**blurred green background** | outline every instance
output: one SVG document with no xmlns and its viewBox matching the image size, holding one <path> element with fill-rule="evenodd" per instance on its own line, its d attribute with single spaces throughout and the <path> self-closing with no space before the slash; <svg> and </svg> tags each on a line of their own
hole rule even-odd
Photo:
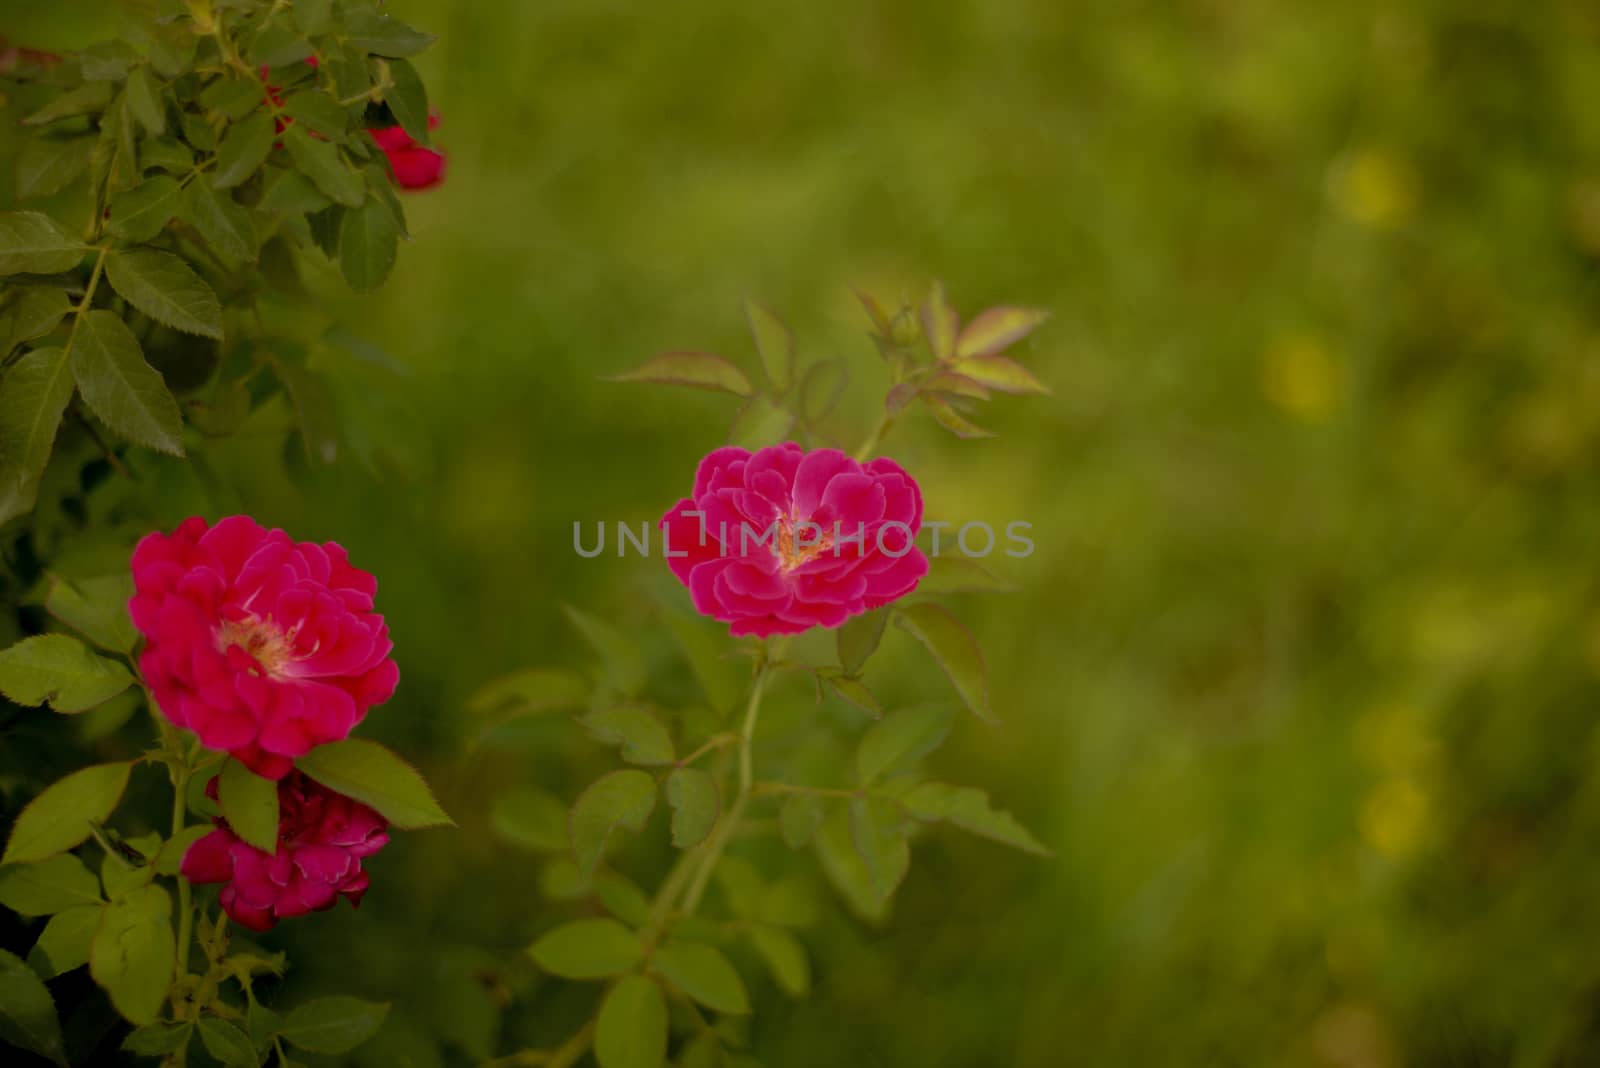
<svg viewBox="0 0 1600 1068">
<path fill-rule="evenodd" d="M 1044 862 L 947 831 L 924 836 L 887 924 L 863 925 L 823 892 L 812 998 L 798 1003 L 759 983 L 748 1049 L 767 1066 L 1216 1065 L 1575 1065 L 1600 1063 L 1600 797 L 1594 724 L 1600 685 L 1596 447 L 1600 440 L 1600 12 L 1583 2 L 893 2 L 787 5 L 395 0 L 393 12 L 441 38 L 422 59 L 451 167 L 442 188 L 408 198 L 413 240 L 376 298 L 341 297 L 340 316 L 412 370 L 381 394 L 408 473 L 349 462 L 307 472 L 246 437 L 211 458 L 238 497 L 197 498 L 199 510 L 246 510 L 303 538 L 336 538 L 380 577 L 404 682 L 362 730 L 418 756 L 461 829 L 402 835 L 376 862 L 366 905 L 286 925 L 268 939 L 297 962 L 283 996 L 322 986 L 393 999 L 398 1011 L 371 1063 L 455 1064 L 560 1039 L 583 1019 L 597 990 L 542 981 L 519 950 L 572 908 L 541 893 L 541 857 L 509 848 L 488 827 L 489 804 L 518 782 L 571 797 L 612 759 L 567 722 L 473 750 L 466 698 L 486 680 L 520 666 L 589 663 L 560 606 L 574 604 L 633 628 L 664 677 L 689 678 L 651 616 L 662 562 L 574 556 L 573 521 L 653 519 L 687 490 L 697 458 L 722 440 L 733 410 L 718 397 L 599 381 L 667 348 L 715 350 L 753 366 L 740 301 L 757 297 L 789 318 L 807 356 L 848 356 L 855 380 L 840 437 L 863 437 L 887 379 L 850 288 L 896 298 L 941 277 L 964 313 L 1001 301 L 1049 307 L 1055 316 L 1019 354 L 1055 394 L 996 402 L 979 416 L 998 438 L 957 442 L 920 415 L 897 426 L 886 448 L 922 481 L 931 518 L 1032 521 L 1038 553 L 992 564 L 1021 591 L 951 601 L 985 646 L 1000 727 L 965 719 L 931 765 L 942 777 L 986 787 L 1057 851 Z M 79 47 L 115 29 L 109 5 L 68 0 L 5 13 L 11 39 L 46 48 Z M 941 682 L 901 634 L 867 676 L 892 701 L 940 695 Z M 669 854 L 659 819 L 617 862 L 648 885 Z M 797 681 L 774 695 L 790 723 L 812 699 Z M 834 708 L 819 714 L 846 736 L 862 721 Z M 807 854 L 783 862 L 816 880 Z"/>
</svg>

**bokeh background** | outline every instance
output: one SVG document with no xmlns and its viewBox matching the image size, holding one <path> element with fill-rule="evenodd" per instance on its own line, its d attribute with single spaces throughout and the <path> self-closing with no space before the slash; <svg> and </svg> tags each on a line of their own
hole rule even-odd
<svg viewBox="0 0 1600 1068">
<path fill-rule="evenodd" d="M 1038 553 L 991 565 L 1019 591 L 952 601 L 986 648 L 1000 727 L 965 719 L 931 765 L 942 777 L 986 786 L 1056 850 L 1044 861 L 951 833 L 925 835 L 887 924 L 863 924 L 825 891 L 806 853 L 782 861 L 818 888 L 814 995 L 797 1003 L 759 982 L 748 1048 L 766 1066 L 1270 1065 L 1352 1067 L 1600 1064 L 1600 781 L 1596 774 L 1600 398 L 1600 13 L 1589 3 L 1015 0 L 672 4 L 395 0 L 392 11 L 441 38 L 422 59 L 451 167 L 442 188 L 407 199 L 413 238 L 377 297 L 337 297 L 339 318 L 409 370 L 343 394 L 376 430 L 328 469 L 309 467 L 268 432 L 218 449 L 195 510 L 247 510 L 304 538 L 336 538 L 380 577 L 404 683 L 363 730 L 418 756 L 461 828 L 402 836 L 375 863 L 365 906 L 285 926 L 268 941 L 297 961 L 282 998 L 326 987 L 392 999 L 398 1010 L 368 1063 L 462 1064 L 569 1034 L 597 992 L 540 980 L 520 949 L 572 909 L 540 888 L 545 860 L 497 838 L 487 816 L 494 798 L 520 783 L 570 798 L 612 758 L 563 719 L 478 747 L 467 698 L 485 681 L 522 665 L 590 666 L 560 606 L 575 604 L 633 630 L 667 681 L 689 677 L 655 619 L 662 562 L 575 557 L 573 521 L 652 519 L 687 489 L 697 457 L 723 439 L 733 409 L 717 396 L 601 382 L 659 350 L 697 347 L 754 364 L 740 303 L 750 295 L 781 311 L 809 356 L 847 356 L 855 379 L 840 436 L 863 436 L 887 381 L 851 287 L 895 298 L 943 278 L 963 312 L 1004 301 L 1055 313 L 1020 355 L 1055 393 L 997 402 L 980 415 L 996 439 L 958 442 L 921 417 L 897 426 L 887 449 L 920 478 L 933 518 L 1032 521 Z M 5 4 L 5 32 L 42 49 L 81 46 L 115 31 L 111 4 Z M 901 634 L 867 676 L 892 701 L 937 696 L 942 684 Z M 660 819 L 617 863 L 646 881 L 668 857 Z M 798 684 L 774 701 L 800 711 L 811 699 Z M 861 721 L 833 708 L 830 729 L 859 732 Z"/>
</svg>

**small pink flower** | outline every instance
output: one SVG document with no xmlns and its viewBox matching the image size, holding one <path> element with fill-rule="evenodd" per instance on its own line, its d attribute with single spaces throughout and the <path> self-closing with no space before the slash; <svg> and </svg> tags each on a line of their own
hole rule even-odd
<svg viewBox="0 0 1600 1068">
<path fill-rule="evenodd" d="M 715 449 L 699 464 L 692 497 L 679 501 L 661 521 L 669 565 L 688 590 L 697 611 L 729 624 L 734 635 L 796 634 L 815 626 L 836 627 L 849 617 L 882 606 L 912 591 L 928 569 L 928 560 L 913 542 L 921 524 L 922 502 L 918 484 L 894 461 L 881 457 L 863 465 L 835 449 L 804 450 L 792 443 L 751 452 L 735 446 Z"/>
<path fill-rule="evenodd" d="M 200 516 L 185 520 L 172 535 L 152 533 L 140 541 L 131 559 L 136 592 L 129 605 L 133 622 L 147 639 L 139 665 L 162 713 L 175 725 L 193 731 L 207 748 L 226 751 L 264 777 L 278 779 L 289 772 L 294 758 L 321 744 L 345 738 L 372 706 L 386 702 L 399 682 L 385 619 L 372 610 L 377 583 L 370 573 L 350 566 L 345 550 L 336 543 L 293 542 L 282 530 L 266 530 L 247 516 L 231 516 L 210 529 Z"/>
<path fill-rule="evenodd" d="M 278 783 L 280 814 L 278 849 L 274 855 L 243 842 L 219 816 L 215 829 L 189 846 L 181 862 L 181 875 L 192 883 L 225 883 L 218 898 L 225 912 L 239 924 L 256 931 L 266 931 L 282 919 L 332 908 L 341 895 L 357 907 L 370 882 L 361 862 L 388 844 L 387 822 L 373 810 L 294 771 Z M 208 796 L 217 796 L 217 781 L 214 777 L 207 787 Z"/>
<path fill-rule="evenodd" d="M 369 133 L 387 157 L 399 186 L 407 190 L 421 190 L 437 185 L 443 180 L 446 158 L 443 153 L 419 144 L 399 125 L 369 129 Z M 436 128 L 440 122 L 437 114 L 430 114 L 428 124 L 430 129 Z"/>
</svg>

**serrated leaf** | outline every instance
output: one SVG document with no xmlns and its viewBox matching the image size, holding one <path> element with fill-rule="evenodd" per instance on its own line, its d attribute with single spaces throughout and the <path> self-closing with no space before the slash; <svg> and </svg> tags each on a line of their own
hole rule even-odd
<svg viewBox="0 0 1600 1068">
<path fill-rule="evenodd" d="M 313 139 L 307 131 L 297 125 L 289 127 L 281 136 L 284 146 L 297 169 L 310 178 L 317 188 L 338 204 L 353 208 L 361 206 L 365 200 L 366 186 L 362 175 L 346 162 L 338 146 L 328 141 Z"/>
<path fill-rule="evenodd" d="M 530 956 L 545 971 L 568 979 L 585 980 L 624 974 L 632 970 L 642 958 L 643 948 L 638 935 L 612 918 L 596 917 L 567 922 L 541 935 L 529 949 Z"/>
<path fill-rule="evenodd" d="M 91 944 L 90 971 L 96 983 L 106 991 L 118 1012 L 135 1025 L 148 1025 L 155 1020 L 174 976 L 175 946 L 171 922 L 171 899 L 162 887 L 150 884 L 107 906 Z"/>
<path fill-rule="evenodd" d="M 229 758 L 223 765 L 218 777 L 218 806 L 233 832 L 247 843 L 269 854 L 276 854 L 279 837 L 279 800 L 277 782 L 258 776 L 237 760 Z"/>
<path fill-rule="evenodd" d="M 319 1053 L 336 1054 L 348 1052 L 365 1042 L 377 1033 L 390 1011 L 390 1005 L 346 996 L 335 996 L 318 999 L 298 1006 L 284 1017 L 279 1033 L 284 1039 L 304 1049 Z"/>
<path fill-rule="evenodd" d="M 653 357 L 637 368 L 617 375 L 610 376 L 609 381 L 679 385 L 725 392 L 740 396 L 751 396 L 755 388 L 739 368 L 725 358 L 708 353 L 692 352 L 670 352 Z"/>
<path fill-rule="evenodd" d="M 0 692 L 17 704 L 35 708 L 47 701 L 59 713 L 81 712 L 105 702 L 131 685 L 134 679 L 122 664 L 96 655 L 78 640 L 63 634 L 44 634 L 25 639 L 0 652 Z"/>
<path fill-rule="evenodd" d="M 132 442 L 176 456 L 184 455 L 181 414 L 161 375 L 146 362 L 136 338 L 119 316 L 107 310 L 92 310 L 80 316 L 73 335 L 71 363 L 74 378 L 87 406 L 114 431 Z"/>
<path fill-rule="evenodd" d="M 272 23 L 267 25 L 256 35 L 249 48 L 248 57 L 252 66 L 270 68 L 286 66 L 304 61 L 313 54 L 312 45 L 308 41 L 281 23 Z"/>
<path fill-rule="evenodd" d="M 643 976 L 626 976 L 608 992 L 598 1014 L 594 1040 L 594 1053 L 601 1068 L 661 1068 L 665 1063 L 668 1035 L 668 1012 L 661 988 L 655 981 Z"/>
<path fill-rule="evenodd" d="M 428 100 L 424 83 L 410 62 L 403 59 L 395 59 L 388 62 L 390 78 L 393 84 L 385 91 L 384 100 L 395 118 L 409 136 L 420 144 L 427 145 L 429 141 L 429 111 Z"/>
<path fill-rule="evenodd" d="M 501 838 L 515 845 L 538 852 L 563 852 L 570 847 L 567 825 L 567 808 L 559 799 L 544 791 L 530 786 L 516 787 L 497 800 L 490 810 L 490 826 Z"/>
<path fill-rule="evenodd" d="M 132 767 L 132 761 L 89 766 L 72 773 L 48 787 L 22 809 L 13 826 L 0 864 L 25 863 L 40 861 L 71 849 L 90 837 L 92 825 L 104 823 L 121 801 Z"/>
<path fill-rule="evenodd" d="M 297 768 L 311 778 L 376 810 L 395 826 L 402 829 L 417 829 L 454 823 L 437 803 L 420 773 L 381 744 L 364 739 L 350 738 L 318 747 L 296 761 Z"/>
<path fill-rule="evenodd" d="M 781 928 L 764 925 L 752 925 L 747 932 L 753 945 L 781 989 L 791 997 L 804 997 L 809 993 L 811 978 L 809 959 L 803 946 L 793 935 Z"/>
<path fill-rule="evenodd" d="M 836 646 L 840 665 L 846 675 L 858 676 L 868 660 L 878 647 L 888 622 L 889 612 L 885 609 L 879 609 L 849 618 L 836 632 Z"/>
<path fill-rule="evenodd" d="M 779 823 L 781 836 L 788 847 L 796 850 L 802 848 L 810 842 L 826 816 L 826 807 L 822 798 L 816 795 L 795 793 L 786 796 L 779 810 Z"/>
<path fill-rule="evenodd" d="M 879 899 L 886 899 L 893 894 L 909 870 L 910 856 L 903 818 L 898 809 L 888 802 L 870 798 L 857 798 L 850 802 L 849 815 L 852 844 L 863 862 L 872 891 Z"/>
<path fill-rule="evenodd" d="M 376 55 L 392 58 L 408 57 L 424 50 L 436 39 L 433 35 L 421 32 L 394 18 L 371 11 L 350 11 L 346 17 L 346 36 L 352 45 Z"/>
<path fill-rule="evenodd" d="M 643 829 L 656 803 L 656 782 L 649 774 L 633 769 L 624 769 L 607 774 L 589 786 L 575 801 L 569 817 L 569 833 L 581 877 L 586 880 L 591 876 L 603 853 L 607 840 L 615 828 L 622 828 L 636 833 Z"/>
<path fill-rule="evenodd" d="M 165 108 L 155 74 L 149 66 L 140 65 L 130 72 L 127 82 L 127 105 L 131 114 L 152 136 L 159 137 L 166 133 Z"/>
<path fill-rule="evenodd" d="M 942 744 L 947 737 L 952 724 L 952 714 L 948 706 L 939 704 L 912 707 L 891 712 L 864 734 L 858 746 L 856 758 L 858 780 L 862 786 L 870 785 L 885 775 L 905 769 Z"/>
<path fill-rule="evenodd" d="M 952 365 L 953 370 L 961 375 L 995 391 L 1012 394 L 1047 394 L 1051 391 L 1026 368 L 1008 357 L 997 355 L 989 355 L 958 359 Z"/>
<path fill-rule="evenodd" d="M 45 336 L 55 328 L 72 308 L 64 290 L 51 286 L 28 286 L 23 288 L 18 296 L 0 319 L 0 344 L 13 346 Z"/>
<path fill-rule="evenodd" d="M 227 1068 L 255 1068 L 260 1062 L 251 1039 L 242 1029 L 231 1023 L 214 1017 L 202 1016 L 196 1026 L 206 1052 Z"/>
<path fill-rule="evenodd" d="M 31 139 L 24 147 L 18 158 L 16 168 L 16 197 L 25 200 L 54 195 L 85 172 L 95 145 L 95 137 L 60 137 L 42 136 Z"/>
<path fill-rule="evenodd" d="M 217 165 L 210 184 L 217 189 L 228 189 L 240 184 L 252 176 L 266 160 L 271 151 L 275 134 L 273 117 L 265 111 L 258 111 L 228 128 L 217 149 Z"/>
<path fill-rule="evenodd" d="M 746 300 L 746 313 L 753 338 L 770 384 L 778 395 L 786 393 L 794 383 L 796 358 L 795 340 L 791 331 L 773 312 L 756 302 Z"/>
<path fill-rule="evenodd" d="M 352 289 L 358 292 L 369 292 L 379 287 L 388 276 L 396 260 L 400 232 L 394 213 L 380 198 L 368 197 L 360 206 L 346 212 L 340 224 L 339 253 L 341 272 Z"/>
<path fill-rule="evenodd" d="M 994 436 L 992 432 L 980 427 L 966 419 L 949 401 L 936 394 L 921 394 L 921 400 L 935 420 L 943 427 L 956 436 L 963 439 L 976 439 Z"/>
<path fill-rule="evenodd" d="M 41 479 L 53 448 L 60 422 L 75 389 L 65 349 L 47 348 L 28 352 L 0 377 L 0 524 L 33 510 Z"/>
<path fill-rule="evenodd" d="M 116 193 L 110 200 L 110 216 L 108 228 L 112 234 L 128 242 L 145 242 L 159 234 L 178 211 L 183 199 L 183 190 L 178 181 L 169 175 L 160 175 L 146 180 L 136 187 Z"/>
<path fill-rule="evenodd" d="M 647 670 L 643 656 L 634 640 L 617 628 L 589 614 L 570 606 L 563 606 L 566 614 L 587 642 L 600 656 L 606 671 L 605 678 L 626 696 L 633 696 L 641 690 L 647 680 Z"/>
<path fill-rule="evenodd" d="M 671 832 L 673 844 L 680 849 L 689 849 L 698 844 L 708 836 L 718 817 L 720 809 L 720 799 L 715 781 L 709 774 L 697 767 L 676 768 L 668 777 L 665 784 L 665 794 L 672 811 Z"/>
<path fill-rule="evenodd" d="M 737 972 L 721 951 L 706 943 L 682 939 L 671 939 L 658 948 L 651 962 L 652 968 L 697 1002 L 719 1012 L 736 1015 L 748 1013 L 750 1008 L 745 987 Z"/>
<path fill-rule="evenodd" d="M 36 863 L 12 865 L 0 869 L 0 905 L 26 916 L 50 915 L 75 906 L 99 905 L 101 901 L 98 878 L 74 854 L 62 853 Z"/>
<path fill-rule="evenodd" d="M 671 764 L 676 756 L 670 733 L 658 718 L 644 706 L 624 705 L 593 711 L 580 718 L 580 723 L 601 743 L 621 746 L 621 758 L 630 763 L 649 766 Z"/>
<path fill-rule="evenodd" d="M 922 328 L 935 358 L 941 360 L 947 359 L 954 354 L 959 323 L 959 319 L 954 309 L 949 306 L 943 284 L 936 282 L 921 309 Z"/>
<path fill-rule="evenodd" d="M 27 962 L 42 978 L 51 979 L 88 964 L 92 938 L 101 920 L 102 905 L 97 903 L 92 905 L 77 905 L 60 910 L 51 916 L 28 955 Z"/>
<path fill-rule="evenodd" d="M 981 719 L 993 721 L 988 698 L 987 670 L 979 646 L 969 630 L 950 613 L 939 605 L 924 603 L 895 608 L 896 623 L 919 641 L 928 651 L 946 674 L 969 709 Z"/>
<path fill-rule="evenodd" d="M 31 273 L 54 273 L 68 270 L 80 263 L 87 247 L 68 233 L 50 217 L 39 212 L 25 211 L 0 213 L 0 274 Z"/>
<path fill-rule="evenodd" d="M 189 185 L 182 203 L 181 216 L 200 233 L 213 250 L 226 262 L 236 265 L 256 259 L 258 243 L 250 212 L 235 201 L 230 190 L 214 188 L 210 183 L 195 181 Z"/>
<path fill-rule="evenodd" d="M 211 288 L 177 255 L 154 249 L 134 249 L 109 253 L 105 263 L 106 276 L 118 294 L 156 321 L 185 332 L 220 340 L 224 336 L 220 303 Z"/>
<path fill-rule="evenodd" d="M 44 125 L 62 119 L 101 112 L 109 105 L 113 88 L 105 82 L 91 82 L 52 97 L 48 103 L 22 120 L 23 124 L 31 126 Z"/>
<path fill-rule="evenodd" d="M 1024 338 L 1048 318 L 1049 313 L 1043 310 L 1003 306 L 991 308 L 977 315 L 962 331 L 956 342 L 954 353 L 957 358 L 993 355 Z"/>
<path fill-rule="evenodd" d="M 128 653 L 136 643 L 139 635 L 129 616 L 128 603 L 134 592 L 131 574 L 117 574 L 73 581 L 58 577 L 52 577 L 44 608 L 53 616 L 101 647 L 118 653 Z"/>
<path fill-rule="evenodd" d="M 876 719 L 883 715 L 882 705 L 868 687 L 858 679 L 839 674 L 832 669 L 818 669 L 818 677 L 835 693 L 849 703 Z"/>
<path fill-rule="evenodd" d="M 968 831 L 1037 855 L 1050 856 L 1051 851 L 1024 827 L 1008 812 L 993 808 L 986 793 L 980 789 L 930 782 L 917 785 L 900 798 L 901 804 L 914 818 L 925 821 L 944 821 Z"/>
<path fill-rule="evenodd" d="M 0 1042 L 31 1051 L 64 1068 L 67 1064 L 61 1028 L 50 993 L 38 976 L 21 960 L 10 953 L 0 949 Z"/>
</svg>

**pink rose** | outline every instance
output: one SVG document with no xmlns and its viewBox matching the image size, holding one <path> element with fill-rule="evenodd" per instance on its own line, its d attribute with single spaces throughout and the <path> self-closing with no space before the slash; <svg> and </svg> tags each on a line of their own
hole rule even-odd
<svg viewBox="0 0 1600 1068">
<path fill-rule="evenodd" d="M 405 190 L 421 190 L 437 185 L 443 180 L 446 158 L 442 152 L 420 145 L 399 125 L 369 129 L 369 133 L 388 159 L 398 185 Z M 428 124 L 430 129 L 436 128 L 440 122 L 437 114 L 430 114 Z"/>
<path fill-rule="evenodd" d="M 830 627 L 908 594 L 928 571 L 928 559 L 913 545 L 923 515 L 920 489 L 896 462 L 882 457 L 863 465 L 833 448 L 806 452 L 792 442 L 751 453 L 737 446 L 715 449 L 699 464 L 692 497 L 679 501 L 661 521 L 669 566 L 689 590 L 696 610 L 731 625 L 733 635 L 797 634 L 814 626 Z"/>
<path fill-rule="evenodd" d="M 398 683 L 398 667 L 389 657 L 392 646 L 383 617 L 372 611 L 376 579 L 349 564 L 345 550 L 336 543 L 293 542 L 282 530 L 266 530 L 247 516 L 231 516 L 211 528 L 198 516 L 184 521 L 172 535 L 149 533 L 137 546 L 131 559 L 136 592 L 129 605 L 133 622 L 147 639 L 139 665 L 162 713 L 175 725 L 193 731 L 207 748 L 227 751 L 265 778 L 282 779 L 296 757 L 321 744 L 345 738 L 371 707 L 389 699 Z"/>
<path fill-rule="evenodd" d="M 182 858 L 180 873 L 192 883 L 225 883 L 218 898 L 225 912 L 239 924 L 256 931 L 267 931 L 281 919 L 333 908 L 341 895 L 357 907 L 370 882 L 361 862 L 388 843 L 386 820 L 373 810 L 294 771 L 278 783 L 280 813 L 278 849 L 274 855 L 243 842 L 219 816 L 216 829 L 193 843 Z M 217 779 L 207 785 L 208 796 L 217 796 Z"/>
</svg>

